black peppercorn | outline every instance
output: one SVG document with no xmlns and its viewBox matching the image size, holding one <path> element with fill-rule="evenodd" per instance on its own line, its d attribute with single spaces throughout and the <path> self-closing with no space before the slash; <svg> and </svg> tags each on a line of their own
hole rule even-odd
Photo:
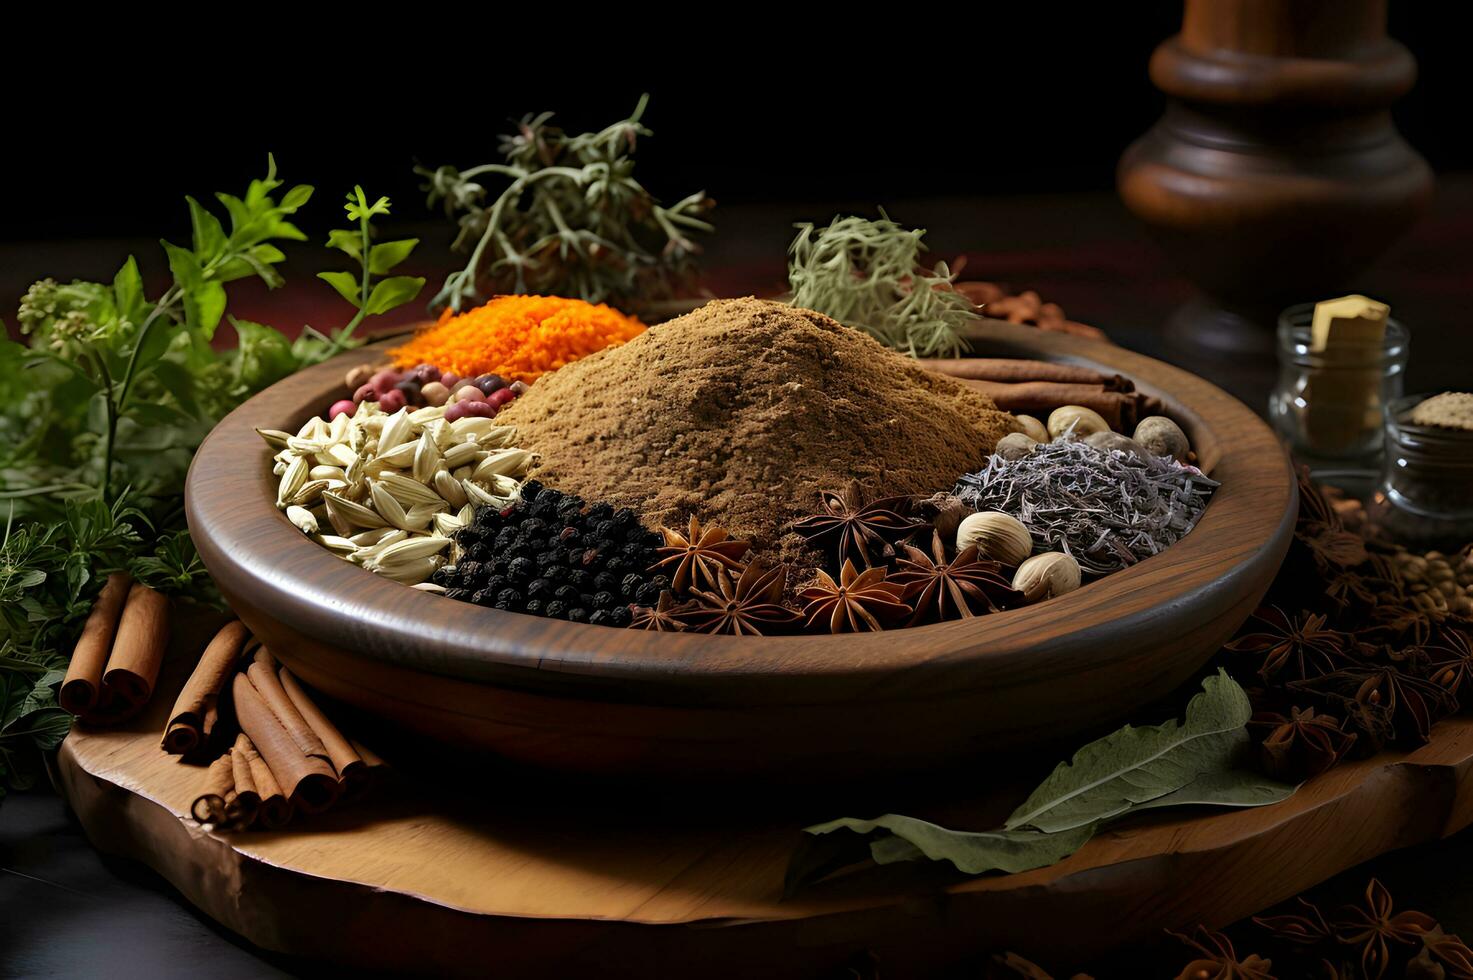
<svg viewBox="0 0 1473 980">
<path fill-rule="evenodd" d="M 506 588 L 497 594 L 496 598 L 497 604 L 504 604 L 508 607 L 514 607 L 520 605 L 523 601 L 523 597 L 521 593 L 513 588 Z"/>
<path fill-rule="evenodd" d="M 632 621 L 632 613 L 627 605 L 619 605 L 608 611 L 608 625 L 621 628 L 628 627 Z"/>
<path fill-rule="evenodd" d="M 569 609 L 566 615 L 567 621 L 578 623 L 586 623 L 589 618 L 589 613 L 587 609 L 580 607 Z"/>
<path fill-rule="evenodd" d="M 543 611 L 545 616 L 549 618 L 563 618 L 567 610 L 567 604 L 558 600 L 553 600 L 546 604 Z"/>
</svg>

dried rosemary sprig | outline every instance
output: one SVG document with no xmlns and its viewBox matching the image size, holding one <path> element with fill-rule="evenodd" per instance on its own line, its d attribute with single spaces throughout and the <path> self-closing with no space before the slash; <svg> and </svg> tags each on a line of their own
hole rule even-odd
<svg viewBox="0 0 1473 980">
<path fill-rule="evenodd" d="M 516 134 L 502 136 L 499 149 L 504 161 L 465 169 L 418 167 L 431 206 L 442 202 L 448 217 L 461 212 L 455 249 L 475 244 L 467 267 L 450 275 L 431 305 L 459 310 L 490 293 L 534 293 L 616 303 L 665 297 L 692 274 L 699 247 L 688 237 L 691 232 L 712 232 L 713 226 L 701 218 L 715 203 L 700 190 L 667 207 L 661 205 L 633 176 L 636 138 L 653 134 L 640 122 L 649 99 L 645 94 L 630 117 L 596 132 L 570 136 L 551 124 L 552 113 L 524 116 Z M 488 189 L 476 180 L 486 175 L 508 180 L 506 187 L 488 203 Z"/>
<path fill-rule="evenodd" d="M 1217 483 L 1194 469 L 1170 460 L 1096 448 L 1079 441 L 1061 441 L 1039 446 L 1026 457 L 1010 461 L 994 454 L 983 471 L 960 478 L 954 495 L 980 510 L 998 510 L 1016 517 L 1047 550 L 1062 550 L 1072 555 L 1086 573 L 1104 574 L 1128 567 L 1169 547 L 1193 528 Z"/>
<path fill-rule="evenodd" d="M 919 263 L 925 229 L 907 229 L 890 219 L 882 209 L 879 221 L 858 217 L 836 217 L 827 228 L 817 231 L 812 223 L 797 224 L 798 232 L 789 249 L 789 280 L 793 305 L 819 311 L 844 324 L 866 332 L 888 346 L 915 357 L 956 356 L 967 349 L 959 331 L 978 316 L 969 300 L 952 289 L 955 276 L 942 261 L 929 270 Z"/>
</svg>

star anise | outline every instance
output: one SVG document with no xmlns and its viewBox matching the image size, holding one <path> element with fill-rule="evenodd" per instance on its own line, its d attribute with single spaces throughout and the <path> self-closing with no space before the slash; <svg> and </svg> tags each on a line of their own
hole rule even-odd
<svg viewBox="0 0 1473 980">
<path fill-rule="evenodd" d="M 633 606 L 633 618 L 630 624 L 630 628 L 661 632 L 675 632 L 684 631 L 686 627 L 679 617 L 691 604 L 677 602 L 672 592 L 666 590 L 661 593 L 655 607 Z"/>
<path fill-rule="evenodd" d="M 903 600 L 916 607 L 910 625 L 926 620 L 937 621 L 959 618 L 972 618 L 979 611 L 994 612 L 1023 602 L 1023 594 L 1012 588 L 999 563 L 977 559 L 977 546 L 967 547 L 951 561 L 947 563 L 944 543 L 939 532 L 933 532 L 931 554 L 909 545 L 903 546 L 905 557 L 899 558 L 896 571 L 888 580 L 904 587 Z"/>
<path fill-rule="evenodd" d="M 1250 730 L 1266 731 L 1260 746 L 1260 754 L 1264 770 L 1275 778 L 1293 782 L 1299 782 L 1333 768 L 1356 741 L 1356 735 L 1346 732 L 1335 717 L 1307 708 L 1291 707 L 1289 716 L 1268 712 L 1256 713 L 1249 722 Z"/>
<path fill-rule="evenodd" d="M 866 567 L 887 563 L 894 555 L 894 544 L 928 525 L 907 515 L 917 498 L 899 495 L 867 503 L 858 481 L 853 481 L 843 493 L 825 491 L 821 494 L 822 513 L 793 522 L 790 527 L 816 546 L 825 549 L 835 556 L 835 564 L 841 566 L 855 555 Z"/>
<path fill-rule="evenodd" d="M 1473 672 L 1473 645 L 1467 633 L 1459 629 L 1443 626 L 1421 648 L 1425 658 L 1425 676 L 1456 699 L 1463 700 L 1462 690 Z"/>
<path fill-rule="evenodd" d="M 887 625 L 911 614 L 913 609 L 902 600 L 904 587 L 886 580 L 886 571 L 882 568 L 870 568 L 862 573 L 858 572 L 852 561 L 845 560 L 838 583 L 822 570 L 817 572 L 818 583 L 799 592 L 806 603 L 803 613 L 807 630 L 821 624 L 833 633 L 883 630 Z"/>
<path fill-rule="evenodd" d="M 1315 946 L 1331 937 L 1332 931 L 1319 908 L 1301 896 L 1296 900 L 1304 910 L 1304 914 L 1287 914 L 1275 916 L 1254 917 L 1252 921 L 1278 939 L 1299 947 Z"/>
<path fill-rule="evenodd" d="M 1199 924 L 1192 936 L 1171 932 L 1169 933 L 1200 954 L 1183 968 L 1175 980 L 1275 980 L 1271 972 L 1272 961 L 1252 953 L 1240 961 L 1231 942 L 1225 935 L 1211 931 Z"/>
<path fill-rule="evenodd" d="M 1259 655 L 1261 660 L 1258 672 L 1265 682 L 1302 680 L 1332 672 L 1346 665 L 1353 650 L 1351 637 L 1343 632 L 1325 628 L 1326 616 L 1305 611 L 1292 618 L 1278 607 L 1259 607 L 1252 618 L 1266 628 L 1262 631 L 1244 634 L 1224 646 L 1229 651 Z"/>
<path fill-rule="evenodd" d="M 795 611 L 781 604 L 786 581 L 787 569 L 785 565 L 766 566 L 756 560 L 745 567 L 738 578 L 723 570 L 718 573 L 717 591 L 693 590 L 694 600 L 688 608 L 680 614 L 681 621 L 697 632 L 716 634 L 753 635 L 769 634 L 795 623 L 799 617 Z"/>
<path fill-rule="evenodd" d="M 1368 884 L 1363 905 L 1343 907 L 1333 922 L 1335 937 L 1343 944 L 1361 947 L 1361 963 L 1364 974 L 1370 980 L 1379 980 L 1385 975 L 1390 959 L 1389 941 L 1404 945 L 1419 943 L 1423 935 L 1438 926 L 1432 917 L 1420 912 L 1410 911 L 1393 914 L 1392 899 L 1387 889 L 1374 877 Z"/>
<path fill-rule="evenodd" d="M 1457 936 L 1444 933 L 1441 927 L 1437 926 L 1422 935 L 1423 949 L 1408 964 L 1405 976 L 1410 980 L 1473 980 L 1473 950 Z"/>
<path fill-rule="evenodd" d="M 1435 721 L 1456 709 L 1456 701 L 1442 688 L 1428 680 L 1408 674 L 1388 665 L 1353 666 L 1316 678 L 1288 684 L 1290 689 L 1339 696 L 1343 705 L 1357 705 L 1365 709 L 1363 719 L 1371 721 L 1378 712 L 1389 722 L 1393 739 L 1402 744 L 1426 744 Z"/>
<path fill-rule="evenodd" d="M 664 556 L 649 568 L 650 573 L 674 565 L 671 583 L 674 592 L 683 593 L 695 586 L 717 587 L 717 573 L 722 569 L 736 569 L 741 567 L 740 558 L 750 549 L 750 542 L 730 539 L 726 531 L 713 525 L 702 527 L 697 517 L 691 515 L 686 533 L 662 526 L 659 530 L 665 544 L 657 550 L 657 554 Z"/>
</svg>

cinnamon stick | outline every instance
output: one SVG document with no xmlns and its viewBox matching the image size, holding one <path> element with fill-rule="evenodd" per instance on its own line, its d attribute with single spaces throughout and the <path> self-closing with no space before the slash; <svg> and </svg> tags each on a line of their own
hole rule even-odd
<svg viewBox="0 0 1473 980">
<path fill-rule="evenodd" d="M 927 359 L 920 362 L 927 368 L 953 377 L 1005 383 L 1054 382 L 1064 384 L 1098 385 L 1109 391 L 1134 391 L 1134 383 L 1118 374 L 1106 374 L 1087 367 L 1036 360 L 1004 358 L 955 358 L 951 359 Z"/>
<path fill-rule="evenodd" d="M 367 765 L 352 745 L 309 697 L 293 674 L 283 666 L 278 675 L 281 685 L 292 703 L 325 747 L 329 760 L 346 786 L 356 787 L 363 782 L 367 775 Z"/>
<path fill-rule="evenodd" d="M 190 809 L 191 814 L 198 823 L 210 825 L 222 825 L 226 818 L 226 798 L 234 787 L 234 775 L 231 753 L 227 752 L 213 762 L 206 773 L 204 790 L 194 800 Z"/>
<path fill-rule="evenodd" d="M 256 690 L 272 711 L 304 755 L 315 757 L 331 764 L 333 760 L 317 733 L 302 715 L 283 687 L 278 672 L 278 664 L 267 648 L 261 647 L 256 651 L 253 663 L 249 667 L 247 673 Z"/>
<path fill-rule="evenodd" d="M 972 379 L 960 379 L 965 384 L 987 395 L 1000 410 L 1045 416 L 1054 409 L 1066 405 L 1078 405 L 1097 411 L 1114 430 L 1129 434 L 1140 419 L 1148 415 L 1159 414 L 1165 409 L 1160 400 L 1137 392 L 1108 391 L 1099 386 L 1045 382 L 1031 382 L 1012 384 Z"/>
<path fill-rule="evenodd" d="M 256 816 L 257 825 L 267 829 L 276 829 L 286 824 L 292 816 L 293 808 L 268 766 L 248 737 L 242 732 L 237 739 L 235 750 L 245 756 L 250 768 L 253 782 L 259 797 L 259 805 Z"/>
<path fill-rule="evenodd" d="M 234 826 L 247 829 L 255 820 L 260 806 L 260 797 L 249 761 L 241 750 L 242 741 L 249 741 L 241 733 L 229 754 L 232 761 L 234 788 L 225 800 L 227 817 Z"/>
<path fill-rule="evenodd" d="M 107 661 L 132 582 L 131 577 L 125 571 L 111 574 L 94 603 L 75 646 L 68 670 L 58 695 L 59 704 L 65 710 L 75 715 L 86 715 L 97 706 Z"/>
<path fill-rule="evenodd" d="M 210 737 L 217 717 L 217 702 L 227 680 L 236 667 L 242 650 L 249 636 L 247 628 L 240 621 L 232 621 L 224 626 L 209 643 L 174 705 L 162 739 L 163 751 L 172 754 L 185 754 L 194 750 Z"/>
<path fill-rule="evenodd" d="M 249 674 L 236 674 L 231 683 L 236 716 L 241 729 L 251 740 L 288 798 L 305 812 L 314 813 L 325 809 L 337 799 L 340 789 L 336 773 L 325 759 L 304 752 L 263 698 Z"/>
<path fill-rule="evenodd" d="M 169 603 L 167 597 L 136 581 L 129 590 L 102 680 L 102 687 L 97 704 L 86 716 L 87 721 L 97 723 L 116 723 L 127 719 L 140 710 L 151 696 L 168 642 L 169 634 Z"/>
</svg>

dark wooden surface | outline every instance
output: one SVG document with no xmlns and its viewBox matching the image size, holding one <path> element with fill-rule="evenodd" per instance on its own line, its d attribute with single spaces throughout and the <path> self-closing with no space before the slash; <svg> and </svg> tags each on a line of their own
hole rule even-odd
<svg viewBox="0 0 1473 980">
<path fill-rule="evenodd" d="M 0 975 L 180 978 L 293 975 L 320 976 L 332 972 L 318 962 L 282 959 L 260 950 L 245 952 L 240 941 L 193 911 L 163 879 L 133 862 L 98 855 L 57 797 L 42 790 L 9 796 L 0 806 Z M 1271 359 L 1233 358 L 1170 346 L 1163 328 L 1167 317 L 1193 291 L 1112 194 L 1001 196 L 954 200 L 889 202 L 892 216 L 930 229 L 927 240 L 939 258 L 969 251 L 968 274 L 1036 289 L 1062 305 L 1071 317 L 1102 326 L 1120 344 L 1191 368 L 1261 411 L 1275 372 Z M 1409 391 L 1468 385 L 1473 336 L 1466 316 L 1473 298 L 1467 243 L 1473 239 L 1473 175 L 1440 175 L 1432 209 L 1420 225 L 1357 281 L 1358 290 L 1390 301 L 1414 336 Z M 1396 851 L 1337 876 L 1328 886 L 1339 901 L 1355 901 L 1372 873 L 1385 880 L 1403 907 L 1423 908 L 1437 916 L 1451 932 L 1473 935 L 1473 888 L 1461 870 L 1473 863 L 1473 836 L 1465 831 L 1444 842 Z M 707 257 L 719 290 L 728 294 L 771 291 L 782 284 L 783 255 L 794 219 L 824 219 L 839 208 L 873 208 L 873 200 L 723 209 Z M 108 279 L 131 249 L 146 260 L 158 247 L 148 240 L 0 246 L 0 292 L 11 307 L 29 282 L 43 275 Z M 290 330 L 305 322 L 338 323 L 336 296 L 309 280 L 314 268 L 298 269 L 288 288 L 271 294 L 244 281 L 231 287 L 232 312 Z M 449 260 L 428 250 L 448 236 L 439 222 L 422 229 L 423 274 L 441 276 Z"/>
<path fill-rule="evenodd" d="M 206 833 L 186 816 L 205 773 L 159 751 L 158 735 L 191 658 L 175 656 L 160 679 L 160 695 L 143 716 L 115 730 L 75 729 L 62 748 L 58 767 L 66 793 L 93 842 L 105 852 L 135 858 L 158 871 L 204 912 L 267 949 L 323 957 L 343 966 L 438 974 L 516 978 L 602 977 L 805 978 L 834 975 L 861 954 L 876 955 L 888 980 L 932 976 L 991 949 L 1008 948 L 1048 962 L 1088 963 L 1124 943 L 1148 942 L 1167 929 L 1225 925 L 1385 851 L 1447 836 L 1473 822 L 1473 718 L 1445 720 L 1427 747 L 1342 764 L 1275 806 L 1235 811 L 1188 809 L 1114 824 L 1061 863 L 1031 872 L 968 878 L 926 863 L 870 869 L 783 897 L 784 868 L 814 805 L 774 794 L 744 812 L 693 813 L 689 801 L 653 805 L 654 798 L 570 806 L 575 797 L 439 788 L 414 771 L 374 798 L 300 821 L 283 832 Z M 986 828 L 1022 796 L 989 781 L 972 789 L 957 787 L 945 804 L 906 811 L 954 826 Z"/>
<path fill-rule="evenodd" d="M 242 620 L 303 679 L 347 703 L 422 735 L 540 767 L 604 774 L 780 776 L 811 783 L 862 775 L 878 766 L 902 770 L 979 756 L 1116 722 L 1173 690 L 1221 646 L 1263 596 L 1287 548 L 1295 507 L 1294 474 L 1271 432 L 1252 412 L 1214 386 L 1172 367 L 1107 343 L 990 322 L 972 340 L 979 353 L 1064 359 L 1128 376 L 1145 392 L 1162 398 L 1187 431 L 1205 469 L 1222 482 L 1194 531 L 1165 552 L 1058 599 L 1000 614 L 887 633 L 838 636 L 736 637 L 650 633 L 560 622 L 495 610 L 415 591 L 344 562 L 304 537 L 274 507 L 276 481 L 257 427 L 293 430 L 336 397 L 345 369 L 377 354 L 363 350 L 293 376 L 247 402 L 218 425 L 195 456 L 186 493 L 187 513 L 202 559 Z"/>
</svg>

